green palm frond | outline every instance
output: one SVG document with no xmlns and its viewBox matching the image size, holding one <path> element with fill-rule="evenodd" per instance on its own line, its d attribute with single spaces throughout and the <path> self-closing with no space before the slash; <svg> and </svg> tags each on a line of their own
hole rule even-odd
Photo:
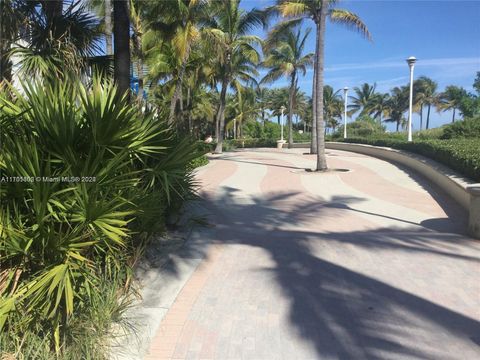
<svg viewBox="0 0 480 360">
<path fill-rule="evenodd" d="M 299 17 L 305 15 L 309 10 L 309 9 L 306 3 L 302 1 L 281 1 L 279 5 L 277 7 L 279 10 L 280 14 L 284 17 L 290 18 L 293 17 Z"/>
<path fill-rule="evenodd" d="M 163 226 L 161 218 L 193 194 L 196 185 L 188 163 L 199 155 L 195 145 L 189 137 L 180 141 L 164 122 L 147 115 L 118 96 L 114 84 L 95 79 L 89 89 L 77 81 L 25 84 L 22 94 L 11 98 L 14 90 L 0 92 L 0 120 L 2 124 L 0 166 L 3 176 L 33 177 L 34 181 L 2 184 L 0 188 L 0 259 L 2 263 L 0 293 L 0 331 L 7 331 L 14 325 L 33 331 L 34 325 L 41 323 L 48 348 L 61 352 L 61 344 L 66 340 L 66 324 L 80 315 L 89 305 L 91 293 L 97 291 L 98 277 L 105 275 L 103 271 L 125 274 L 128 270 L 135 235 L 149 236 L 152 231 Z"/>
<path fill-rule="evenodd" d="M 359 16 L 347 10 L 339 9 L 331 9 L 329 12 L 329 17 L 332 22 L 341 24 L 345 26 L 358 32 L 367 39 L 371 41 L 372 37 L 367 27 L 360 18 Z"/>
</svg>

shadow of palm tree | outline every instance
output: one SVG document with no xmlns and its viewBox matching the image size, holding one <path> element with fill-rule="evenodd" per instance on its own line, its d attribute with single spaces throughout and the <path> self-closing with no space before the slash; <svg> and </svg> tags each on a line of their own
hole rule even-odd
<svg viewBox="0 0 480 360">
<path fill-rule="evenodd" d="M 403 256 L 410 254 L 430 254 L 452 267 L 462 264 L 478 274 L 479 246 L 457 234 L 433 231 L 413 224 L 411 228 L 334 232 L 308 231 L 298 231 L 299 227 L 289 228 L 289 223 L 298 225 L 314 220 L 320 222 L 330 216 L 334 208 L 351 211 L 350 205 L 365 200 L 357 197 L 337 198 L 331 205 L 312 197 L 295 202 L 295 198 L 304 195 L 297 193 L 277 193 L 242 199 L 237 189 L 224 187 L 216 197 L 204 195 L 207 207 L 215 217 L 218 242 L 258 247 L 268 252 L 275 263 L 274 267 L 265 268 L 259 267 L 257 271 L 272 273 L 290 304 L 289 317 L 290 325 L 295 328 L 302 338 L 314 346 L 320 359 L 379 359 L 394 358 L 449 359 L 454 358 L 471 359 L 480 357 L 479 339 L 480 321 L 440 305 L 413 292 L 400 288 L 392 283 L 359 272 L 339 262 L 342 256 L 331 256 L 336 252 L 348 254 L 348 247 L 368 250 L 372 256 L 386 251 Z M 397 276 L 417 281 L 416 274 L 403 273 Z M 472 254 L 458 253 L 459 245 L 472 250 Z M 438 219 L 439 229 L 447 223 L 448 219 Z M 392 266 L 385 262 L 384 267 Z"/>
</svg>

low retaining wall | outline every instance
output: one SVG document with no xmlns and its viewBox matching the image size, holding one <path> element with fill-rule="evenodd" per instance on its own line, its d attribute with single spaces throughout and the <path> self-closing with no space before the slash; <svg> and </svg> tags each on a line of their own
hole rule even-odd
<svg viewBox="0 0 480 360">
<path fill-rule="evenodd" d="M 416 171 L 441 188 L 464 208 L 469 212 L 469 221 L 468 230 L 471 235 L 480 239 L 480 185 L 461 176 L 449 168 L 423 156 L 400 150 L 361 144 L 356 144 L 337 142 L 326 142 L 326 149 L 342 150 L 364 154 L 398 163 Z"/>
<path fill-rule="evenodd" d="M 306 143 L 293 143 L 290 148 L 306 148 L 310 149 L 310 142 Z M 288 148 L 288 143 L 287 143 L 283 145 L 283 148 Z"/>
<path fill-rule="evenodd" d="M 340 150 L 359 153 L 379 158 L 403 165 L 414 170 L 438 186 L 449 195 L 465 209 L 469 214 L 469 221 L 468 230 L 470 235 L 480 239 L 480 184 L 465 178 L 449 168 L 431 159 L 412 153 L 406 151 L 383 147 L 374 146 L 362 144 L 357 144 L 338 142 L 326 142 L 326 149 Z M 294 148 L 309 148 L 310 144 L 298 143 Z"/>
</svg>

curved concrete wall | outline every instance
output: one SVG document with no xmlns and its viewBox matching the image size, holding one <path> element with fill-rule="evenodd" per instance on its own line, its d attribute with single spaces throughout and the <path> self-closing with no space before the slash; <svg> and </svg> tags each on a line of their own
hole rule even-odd
<svg viewBox="0 0 480 360">
<path fill-rule="evenodd" d="M 400 150 L 389 148 L 360 144 L 356 144 L 337 142 L 326 142 L 326 148 L 329 149 L 341 150 L 365 154 L 401 164 L 416 171 L 441 188 L 447 193 L 463 207 L 468 211 L 470 206 L 470 195 L 466 187 L 474 183 L 461 176 L 450 169 L 432 160 L 422 156 Z"/>
<path fill-rule="evenodd" d="M 360 153 L 383 159 L 403 165 L 414 170 L 422 175 L 441 188 L 455 200 L 469 213 L 468 228 L 469 234 L 476 238 L 480 239 L 480 184 L 474 182 L 461 176 L 449 168 L 423 156 L 400 150 L 390 148 L 380 147 L 362 144 L 356 144 L 337 142 L 327 142 L 325 148 Z"/>
</svg>

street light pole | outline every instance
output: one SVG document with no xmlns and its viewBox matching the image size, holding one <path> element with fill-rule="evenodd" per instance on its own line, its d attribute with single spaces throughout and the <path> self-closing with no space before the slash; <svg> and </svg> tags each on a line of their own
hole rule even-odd
<svg viewBox="0 0 480 360">
<path fill-rule="evenodd" d="M 347 99 L 348 87 L 344 87 L 344 124 L 344 139 L 348 138 L 347 137 Z"/>
<path fill-rule="evenodd" d="M 281 141 L 284 141 L 283 135 L 284 119 L 284 112 L 286 108 L 283 106 L 281 106 L 281 135 Z"/>
<path fill-rule="evenodd" d="M 413 79 L 414 65 L 417 59 L 412 56 L 407 59 L 406 60 L 409 66 L 410 70 L 410 84 L 409 105 L 408 126 L 408 142 L 412 142 L 412 118 L 413 96 Z"/>
</svg>

